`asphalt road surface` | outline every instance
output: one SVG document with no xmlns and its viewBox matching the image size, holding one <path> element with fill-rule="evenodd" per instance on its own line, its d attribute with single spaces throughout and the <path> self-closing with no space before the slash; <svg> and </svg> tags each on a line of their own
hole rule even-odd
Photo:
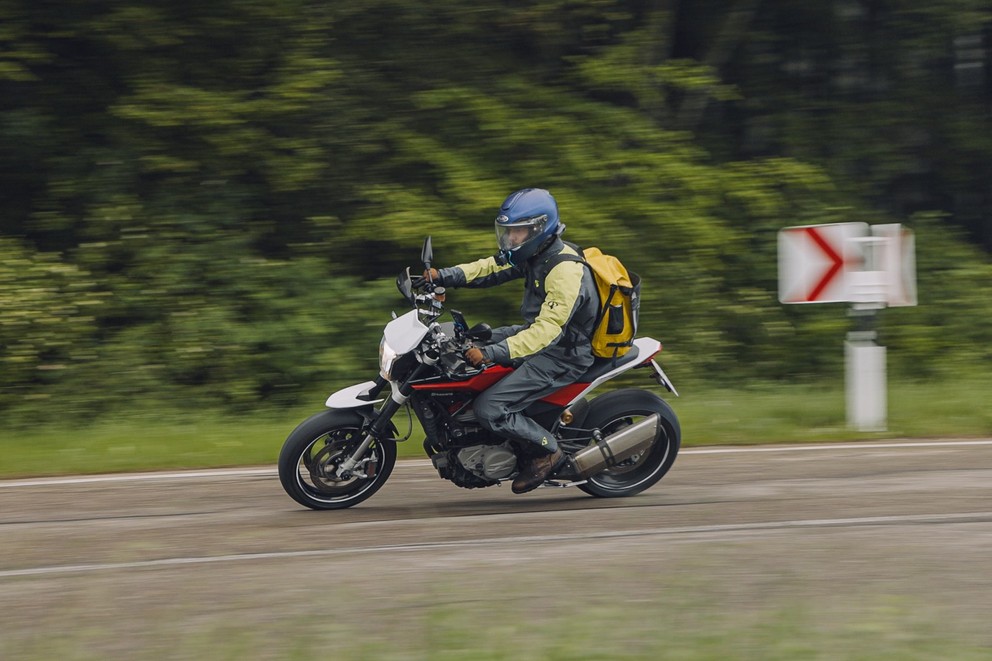
<svg viewBox="0 0 992 661">
<path fill-rule="evenodd" d="M 514 497 L 508 486 L 466 491 L 438 478 L 427 461 L 401 461 L 385 486 L 368 501 L 346 511 L 314 512 L 300 508 L 283 493 L 273 468 L 11 480 L 0 484 L 0 658 L 40 658 L 54 653 L 69 658 L 184 658 L 220 646 L 222 653 L 253 658 L 288 658 L 289 652 L 376 650 L 380 634 L 423 642 L 430 627 L 473 629 L 485 616 L 514 632 L 516 617 L 569 633 L 568 617 L 600 616 L 614 627 L 625 621 L 635 637 L 676 627 L 682 631 L 711 626 L 742 630 L 797 608 L 829 629 L 881 618 L 890 626 L 939 627 L 940 634 L 992 646 L 992 439 L 684 449 L 668 476 L 642 495 L 625 499 L 596 499 L 574 489 L 549 489 Z M 666 625 L 639 622 L 636 613 L 666 618 Z"/>
</svg>

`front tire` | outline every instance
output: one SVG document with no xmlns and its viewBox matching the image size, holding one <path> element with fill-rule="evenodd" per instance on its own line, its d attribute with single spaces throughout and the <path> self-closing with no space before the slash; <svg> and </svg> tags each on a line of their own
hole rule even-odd
<svg viewBox="0 0 992 661">
<path fill-rule="evenodd" d="M 652 414 L 658 414 L 660 421 L 658 434 L 647 450 L 589 478 L 586 483 L 578 486 L 582 491 L 597 497 L 622 497 L 634 495 L 654 485 L 667 473 L 674 463 L 681 445 L 681 430 L 676 414 L 666 402 L 652 392 L 636 389 L 624 389 L 602 395 L 591 402 L 589 413 L 583 424 L 584 428 L 599 429 L 605 437 Z"/>
<path fill-rule="evenodd" d="M 364 438 L 362 430 L 365 419 L 355 411 L 330 410 L 315 414 L 300 424 L 287 438 L 281 451 L 278 464 L 280 481 L 287 494 L 300 504 L 315 510 L 343 509 L 358 504 L 373 495 L 386 481 L 394 467 L 397 455 L 395 442 L 374 441 L 355 470 L 356 475 L 346 479 L 337 478 L 334 473 L 341 462 L 355 450 Z"/>
</svg>

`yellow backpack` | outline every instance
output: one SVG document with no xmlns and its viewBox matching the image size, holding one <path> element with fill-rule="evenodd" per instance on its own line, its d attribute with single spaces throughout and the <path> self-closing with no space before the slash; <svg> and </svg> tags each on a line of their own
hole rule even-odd
<svg viewBox="0 0 992 661">
<path fill-rule="evenodd" d="M 599 248 L 591 247 L 582 250 L 582 258 L 569 255 L 558 255 L 562 261 L 581 261 L 590 268 L 599 294 L 600 305 L 591 340 L 593 355 L 602 358 L 615 358 L 625 355 L 632 347 L 638 322 L 640 299 L 640 277 L 635 273 L 627 270 L 616 256 L 602 253 Z"/>
</svg>

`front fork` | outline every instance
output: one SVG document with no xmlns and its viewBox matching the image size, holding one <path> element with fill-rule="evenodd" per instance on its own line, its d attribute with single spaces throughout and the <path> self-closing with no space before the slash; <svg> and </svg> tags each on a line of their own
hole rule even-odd
<svg viewBox="0 0 992 661">
<path fill-rule="evenodd" d="M 388 431 L 388 427 L 392 418 L 407 402 L 413 391 L 412 383 L 438 361 L 423 355 L 423 361 L 402 384 L 391 383 L 392 394 L 383 404 L 377 412 L 374 419 L 368 428 L 368 432 L 363 440 L 351 455 L 340 464 L 335 472 L 336 477 L 342 480 L 352 478 L 355 467 L 361 462 L 362 456 L 366 453 L 373 441 L 385 435 Z M 377 378 L 377 388 L 383 387 L 386 382 L 380 383 Z M 372 395 L 378 394 L 376 390 Z"/>
</svg>

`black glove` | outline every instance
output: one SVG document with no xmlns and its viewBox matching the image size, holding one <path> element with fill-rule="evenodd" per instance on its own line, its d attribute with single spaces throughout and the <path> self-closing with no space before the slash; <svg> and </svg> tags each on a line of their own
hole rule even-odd
<svg viewBox="0 0 992 661">
<path fill-rule="evenodd" d="M 437 269 L 433 268 L 425 269 L 422 276 L 415 277 L 411 279 L 411 283 L 414 288 L 422 288 L 427 282 L 431 282 L 436 285 L 443 286 L 443 280 Z"/>
</svg>

